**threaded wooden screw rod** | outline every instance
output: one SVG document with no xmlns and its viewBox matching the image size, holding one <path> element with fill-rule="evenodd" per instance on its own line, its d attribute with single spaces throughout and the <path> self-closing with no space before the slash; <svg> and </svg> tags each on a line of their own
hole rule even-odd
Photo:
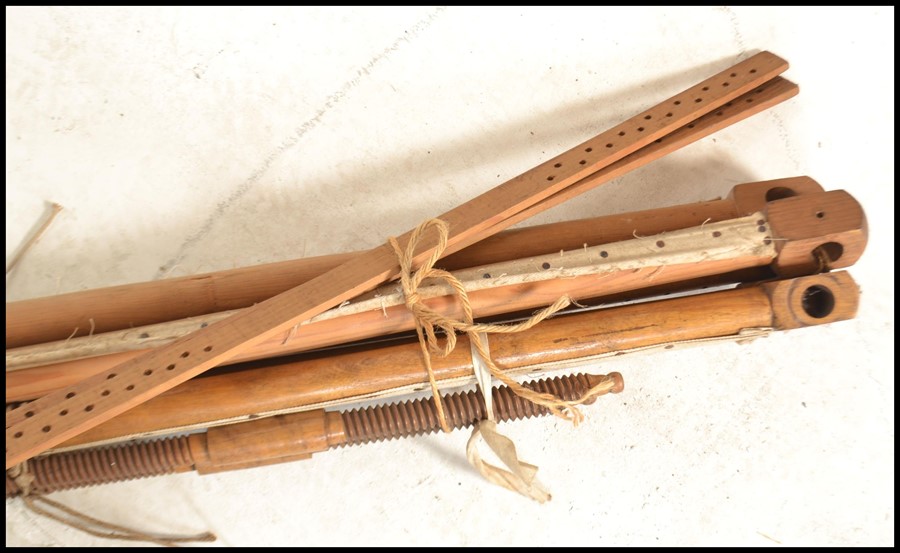
<svg viewBox="0 0 900 553">
<path fill-rule="evenodd" d="M 35 493 L 45 494 L 61 490 L 193 470 L 213 472 L 229 468 L 216 465 L 215 458 L 225 454 L 220 451 L 213 451 L 215 441 L 203 433 L 129 444 L 85 449 L 39 457 L 28 461 L 29 469 L 34 478 L 32 489 Z M 428 398 L 327 414 L 324 410 L 272 418 L 303 429 L 308 428 L 310 419 L 319 420 L 323 434 L 299 442 L 293 441 L 287 453 L 280 449 L 276 458 L 288 460 L 306 456 L 321 448 L 305 446 L 322 443 L 328 448 L 362 444 L 435 432 L 440 429 L 434 399 Z M 619 372 L 600 376 L 580 374 L 531 382 L 527 385 L 538 391 L 553 393 L 567 400 L 575 399 L 596 384 L 607 380 L 610 384 L 609 393 L 619 393 L 625 385 Z M 469 391 L 444 395 L 443 399 L 448 421 L 454 429 L 468 428 L 484 418 L 481 392 Z M 549 411 L 517 396 L 504 385 L 493 389 L 495 412 L 500 422 L 547 415 Z M 229 457 L 241 456 L 243 462 L 240 467 L 267 464 L 269 460 L 253 457 L 253 447 L 228 453 Z M 18 495 L 21 489 L 7 473 L 6 482 L 6 497 Z M 232 425 L 237 429 L 258 424 L 262 421 Z M 213 434 L 224 429 L 209 429 L 208 434 Z M 270 453 L 273 447 L 270 443 L 264 445 Z"/>
</svg>

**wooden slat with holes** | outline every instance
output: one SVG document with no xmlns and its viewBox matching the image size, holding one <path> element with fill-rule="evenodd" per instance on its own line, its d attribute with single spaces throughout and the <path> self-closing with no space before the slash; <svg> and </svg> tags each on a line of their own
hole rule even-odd
<svg viewBox="0 0 900 553">
<path fill-rule="evenodd" d="M 515 224 L 578 195 L 602 183 L 618 177 L 654 159 L 660 158 L 684 146 L 776 105 L 797 95 L 799 91 L 798 85 L 781 77 L 776 77 L 770 81 L 690 123 L 665 137 L 656 140 L 651 144 L 577 183 L 549 197 L 537 204 L 509 218 L 507 223 Z"/>
<path fill-rule="evenodd" d="M 222 362 L 270 336 L 376 286 L 398 272 L 398 263 L 391 248 L 386 245 L 373 249 L 312 280 L 167 346 L 136 358 L 64 390 L 50 394 L 30 404 L 28 410 L 18 409 L 7 413 L 7 469 L 173 387 Z M 467 245 L 504 228 L 504 221 L 560 191 L 763 84 L 787 69 L 787 61 L 764 51 L 720 73 L 572 149 L 440 216 L 449 225 L 451 246 Z M 434 241 L 423 241 L 415 257 L 419 262 L 433 251 Z M 407 242 L 409 233 L 400 238 L 400 244 Z"/>
<path fill-rule="evenodd" d="M 141 283 L 115 286 L 7 303 L 7 350 L 66 339 L 71 336 L 73 329 L 81 329 L 74 340 L 87 336 L 90 320 L 95 322 L 97 334 L 247 307 L 300 284 L 316 275 L 339 265 L 360 251 L 293 260 Z M 555 206 L 583 189 L 597 185 L 597 179 L 608 180 L 625 171 L 684 146 L 796 95 L 799 87 L 780 77 L 776 77 L 764 85 L 669 135 L 665 140 L 661 139 L 541 202 L 539 208 Z M 548 250 L 570 249 L 584 242 L 597 244 L 605 232 L 590 228 L 577 243 L 552 245 L 546 241 L 554 239 L 561 227 L 570 228 L 578 222 L 561 222 L 511 231 L 517 238 L 511 241 L 499 234 L 464 249 L 459 255 L 449 256 L 441 260 L 442 267 L 450 270 L 499 261 L 490 257 L 490 250 L 504 242 L 503 248 L 517 253 L 502 260 L 541 253 L 521 250 L 538 244 L 548 246 Z M 509 219 L 513 223 L 523 220 L 533 213 L 534 206 Z M 530 233 L 541 240 L 525 237 L 521 233 Z M 7 355 L 7 372 L 12 369 Z"/>
</svg>

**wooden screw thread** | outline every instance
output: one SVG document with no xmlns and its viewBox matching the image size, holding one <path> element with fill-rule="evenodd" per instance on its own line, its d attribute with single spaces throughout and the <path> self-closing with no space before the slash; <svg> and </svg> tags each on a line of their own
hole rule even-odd
<svg viewBox="0 0 900 553">
<path fill-rule="evenodd" d="M 425 398 L 403 402 L 341 412 L 346 440 L 342 446 L 362 444 L 435 432 L 441 429 L 434 398 Z M 447 423 L 453 430 L 468 427 L 485 418 L 483 396 L 479 390 L 442 395 Z M 505 386 L 493 387 L 493 400 L 496 418 L 500 421 L 515 420 L 550 414 L 548 409 L 524 399 Z M 525 385 L 539 392 L 553 394 L 566 401 L 575 401 L 597 383 L 593 375 L 578 374 L 529 382 Z M 608 376 L 618 382 L 613 392 L 621 391 L 621 374 L 613 373 Z"/>
<path fill-rule="evenodd" d="M 32 493 L 44 494 L 67 489 L 83 487 L 193 470 L 194 460 L 188 446 L 188 437 L 181 436 L 152 441 L 80 450 L 49 455 L 32 459 L 27 463 L 34 478 L 31 488 Z M 6 497 L 22 493 L 19 487 L 7 472 L 6 481 Z"/>
<path fill-rule="evenodd" d="M 151 441 L 84 449 L 41 456 L 28 461 L 29 469 L 34 478 L 31 488 L 33 493 L 46 494 L 57 491 L 193 470 L 196 464 L 187 435 Z M 433 398 L 340 412 L 345 428 L 345 441 L 334 445 L 340 446 L 360 444 L 433 432 L 440 429 Z M 580 374 L 535 381 L 526 384 L 537 391 L 554 393 L 567 400 L 575 400 L 600 381 L 610 378 L 615 381 L 612 393 L 620 392 L 623 386 L 620 373 L 611 373 L 608 377 Z M 484 418 L 483 398 L 479 391 L 443 395 L 448 420 L 454 429 L 469 426 Z M 495 411 L 499 420 L 503 421 L 547 415 L 549 411 L 517 396 L 505 386 L 493 388 Z M 18 496 L 22 491 L 7 471 L 6 482 L 6 497 Z"/>
</svg>

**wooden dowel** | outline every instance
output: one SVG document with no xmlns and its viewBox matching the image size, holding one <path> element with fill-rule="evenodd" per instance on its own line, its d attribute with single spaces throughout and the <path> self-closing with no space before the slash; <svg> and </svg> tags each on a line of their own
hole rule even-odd
<svg viewBox="0 0 900 553">
<path fill-rule="evenodd" d="M 88 328 L 87 314 L 95 322 L 97 335 L 120 329 L 128 329 L 246 307 L 269 298 L 339 264 L 354 253 L 308 258 L 180 278 L 104 288 L 11 303 L 7 304 L 7 350 L 22 347 L 17 342 L 43 342 L 79 340 L 70 331 L 81 323 Z M 647 236 L 743 216 L 763 209 L 772 190 L 795 196 L 824 191 L 816 181 L 804 176 L 736 185 L 727 198 L 689 204 L 509 230 L 484 240 L 442 260 L 440 266 L 451 271 L 539 255 L 552 251 L 573 250 L 581 247 L 626 240 L 635 236 Z M 7 358 L 7 371 L 14 367 Z"/>
<path fill-rule="evenodd" d="M 353 252 L 294 260 L 164 280 L 117 286 L 8 303 L 6 307 L 6 343 L 9 348 L 67 339 L 77 329 L 76 336 L 86 336 L 93 322 L 95 334 L 248 307 L 301 284 L 343 263 L 360 252 Z M 626 239 L 633 231 L 647 235 L 745 215 L 762 209 L 767 191 L 779 189 L 783 195 L 822 190 L 811 178 L 798 177 L 770 182 L 769 188 L 751 183 L 735 187 L 748 192 L 734 193 L 727 199 L 695 204 L 689 208 L 664 208 L 633 213 L 519 229 L 492 236 L 445 258 L 440 265 L 449 270 L 537 255 L 546 251 L 576 249 L 586 242 L 590 245 Z M 637 163 L 644 163 L 647 150 L 658 157 L 795 95 L 798 87 L 785 79 L 775 78 L 759 93 L 754 92 L 751 103 L 738 101 L 675 132 L 670 139 L 655 143 L 613 165 L 611 171 L 623 171 Z M 546 207 L 554 206 L 572 195 L 556 194 L 543 202 Z M 571 187 L 572 191 L 595 185 L 593 176 Z M 524 212 L 510 220 L 511 224 L 522 220 L 528 215 Z M 754 198 L 738 206 L 735 199 L 739 197 Z"/>
<path fill-rule="evenodd" d="M 7 469 L 156 396 L 247 350 L 251 346 L 372 288 L 398 274 L 398 262 L 390 245 L 384 245 L 358 256 L 308 282 L 166 346 L 140 356 L 58 392 L 50 393 L 31 404 L 31 418 L 15 411 L 7 413 Z M 771 80 L 787 68 L 787 62 L 768 52 L 762 52 L 548 161 L 439 216 L 449 228 L 447 243 L 450 248 L 463 247 L 502 230 L 504 221 L 685 125 Z M 418 265 L 435 252 L 437 239 L 421 241 L 412 261 Z M 410 242 L 413 230 L 398 238 L 401 245 Z"/>
<path fill-rule="evenodd" d="M 735 252 L 736 258 L 714 260 L 711 256 L 718 241 L 732 239 L 734 232 L 716 230 L 721 223 L 708 223 L 693 231 L 673 231 L 666 234 L 670 251 L 682 242 L 708 254 L 702 262 L 681 263 L 674 258 L 652 262 L 637 272 L 628 267 L 606 274 L 601 278 L 588 275 L 560 280 L 532 282 L 474 291 L 470 296 L 476 316 L 483 317 L 550 304 L 564 294 L 574 299 L 607 296 L 668 283 L 696 284 L 698 280 L 744 269 L 769 265 L 774 258 L 759 254 L 737 256 L 738 246 L 725 248 Z M 814 193 L 776 201 L 772 206 L 786 203 L 789 209 L 777 208 L 778 213 L 770 228 L 762 215 L 752 217 L 751 232 L 761 245 L 768 242 L 772 248 L 797 252 L 790 264 L 778 258 L 776 265 L 795 274 L 818 270 L 809 265 L 814 247 L 825 242 L 841 244 L 842 257 L 834 260 L 832 268 L 848 266 L 858 258 L 865 246 L 864 217 L 857 201 L 842 191 Z M 340 317 L 341 309 L 334 310 L 331 318 L 323 318 L 259 343 L 244 354 L 228 361 L 233 362 L 285 354 L 412 329 L 413 319 L 403 305 L 374 305 L 367 310 Z M 137 356 L 140 350 L 87 359 L 78 359 L 20 371 L 8 372 L 6 379 L 7 401 L 30 399 L 66 386 Z M 655 238 L 643 237 L 596 249 L 608 249 L 609 268 L 615 271 L 616 263 L 624 257 L 617 252 L 629 243 L 636 243 L 635 248 L 664 249 Z M 458 316 L 459 306 L 452 295 L 427 300 L 432 307 L 450 316 Z M 507 270 L 484 268 L 469 272 L 471 280 L 480 283 L 482 274 L 502 274 Z M 804 223 L 798 212 L 812 214 L 828 211 L 828 222 L 816 217 Z M 781 239 L 782 227 L 794 235 L 790 243 Z M 809 236 L 794 232 L 799 223 Z M 206 322 L 202 318 L 192 323 L 198 327 Z M 557 264 L 556 258 L 548 258 L 548 266 Z M 800 267 L 800 272 L 788 268 L 792 263 Z M 761 191 L 767 188 L 757 184 L 752 185 Z M 152 331 L 136 329 L 135 333 Z M 89 340 L 101 340 L 102 335 Z"/>
<path fill-rule="evenodd" d="M 655 246 L 656 238 L 642 237 L 617 242 L 465 269 L 453 272 L 467 290 L 475 316 L 482 317 L 540 307 L 566 295 L 575 299 L 622 292 L 654 285 L 707 276 L 739 268 L 768 265 L 775 256 L 775 245 L 764 243 L 757 230 L 760 214 L 664 233 L 663 247 Z M 397 285 L 386 285 L 322 314 L 281 336 L 262 342 L 227 363 L 286 354 L 414 329 L 414 320 Z M 105 361 L 101 356 L 130 350 L 135 356 L 150 348 L 164 346 L 181 337 L 231 316 L 233 311 L 171 323 L 142 327 L 52 343 L 6 350 L 7 372 L 52 364 L 63 373 L 67 362 L 90 357 L 95 373 L 114 365 L 121 360 Z M 463 316 L 453 289 L 441 283 L 426 284 L 418 292 L 431 308 L 454 318 Z M 76 381 L 90 375 L 73 373 L 71 377 Z"/>
<path fill-rule="evenodd" d="M 847 272 L 836 272 L 693 296 L 655 301 L 555 317 L 524 333 L 491 335 L 490 340 L 491 353 L 498 365 L 513 373 L 543 371 L 568 361 L 578 362 L 654 346 L 662 350 L 679 342 L 720 337 L 739 337 L 742 330 L 771 327 L 783 330 L 834 322 L 854 317 L 858 306 L 859 289 Z M 191 380 L 64 443 L 64 447 L 111 442 L 131 436 L 208 426 L 219 421 L 243 420 L 256 415 L 342 404 L 374 397 L 387 397 L 428 388 L 418 343 L 407 343 L 266 366 Z M 468 340 L 462 335 L 458 346 L 448 357 L 432 359 L 437 380 L 447 385 L 467 384 L 473 381 Z"/>
</svg>

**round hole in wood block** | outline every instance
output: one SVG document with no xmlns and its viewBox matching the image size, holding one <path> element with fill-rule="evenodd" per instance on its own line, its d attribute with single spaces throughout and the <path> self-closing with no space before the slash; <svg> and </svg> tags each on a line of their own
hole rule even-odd
<svg viewBox="0 0 900 553">
<path fill-rule="evenodd" d="M 769 202 L 787 198 L 796 196 L 797 194 L 792 188 L 780 187 L 774 187 L 770 189 L 766 192 L 765 197 L 766 202 Z"/>
<path fill-rule="evenodd" d="M 802 294 L 801 303 L 804 312 L 810 316 L 816 318 L 825 318 L 833 312 L 835 305 L 835 298 L 833 293 L 827 287 L 819 285 L 814 285 L 807 288 Z"/>
<path fill-rule="evenodd" d="M 844 252 L 844 249 L 842 245 L 836 242 L 827 242 L 814 249 L 819 251 L 826 256 L 829 261 L 832 262 L 839 260 L 842 256 Z"/>
</svg>

